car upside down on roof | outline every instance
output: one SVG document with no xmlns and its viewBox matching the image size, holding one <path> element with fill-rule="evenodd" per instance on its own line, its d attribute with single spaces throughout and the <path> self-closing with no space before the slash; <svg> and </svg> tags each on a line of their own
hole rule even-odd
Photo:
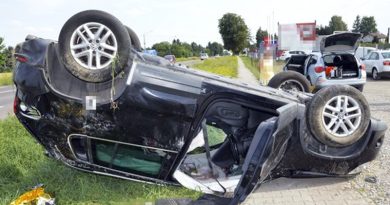
<svg viewBox="0 0 390 205">
<path fill-rule="evenodd" d="M 49 155 L 74 168 L 92 173 L 152 183 L 180 184 L 188 188 L 219 196 L 230 194 L 231 198 L 214 197 L 201 199 L 214 203 L 237 204 L 243 201 L 253 189 L 264 181 L 280 177 L 303 176 L 345 176 L 359 166 L 374 159 L 380 150 L 387 127 L 383 122 L 371 118 L 368 103 L 359 91 L 349 86 L 330 86 L 314 94 L 276 89 L 265 86 L 252 86 L 219 76 L 174 65 L 162 58 L 142 53 L 137 35 L 113 16 L 105 12 L 90 9 L 72 16 L 62 28 L 58 42 L 31 36 L 16 46 L 15 55 L 17 62 L 13 77 L 17 89 L 14 106 L 14 111 L 20 122 L 47 151 Z"/>
</svg>

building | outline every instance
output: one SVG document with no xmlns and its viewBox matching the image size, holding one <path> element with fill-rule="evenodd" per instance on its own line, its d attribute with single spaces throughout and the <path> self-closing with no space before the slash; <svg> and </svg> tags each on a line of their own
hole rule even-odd
<svg viewBox="0 0 390 205">
<path fill-rule="evenodd" d="M 386 35 L 379 32 L 375 32 L 377 33 L 371 33 L 367 35 L 362 38 L 362 42 L 367 43 L 385 43 L 387 37 Z"/>
<path fill-rule="evenodd" d="M 317 37 L 316 34 L 316 22 L 309 23 L 305 23 L 285 24 L 278 24 L 278 50 L 298 50 L 308 52 L 315 50 Z"/>
</svg>

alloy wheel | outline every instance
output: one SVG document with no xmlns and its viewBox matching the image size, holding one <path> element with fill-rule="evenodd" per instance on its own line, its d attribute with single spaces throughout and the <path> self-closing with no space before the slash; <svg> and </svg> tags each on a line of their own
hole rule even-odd
<svg viewBox="0 0 390 205">
<path fill-rule="evenodd" d="M 88 22 L 78 27 L 72 34 L 70 43 L 71 53 L 76 62 L 82 66 L 88 69 L 94 70 L 98 70 L 107 67 L 114 59 L 117 53 L 118 47 L 116 38 L 113 32 L 106 26 L 100 23 L 92 22 Z"/>
<path fill-rule="evenodd" d="M 378 78 L 378 71 L 375 69 L 373 69 L 372 76 L 374 80 L 377 80 Z"/>
<path fill-rule="evenodd" d="M 302 91 L 301 92 L 305 91 L 304 90 L 304 87 L 300 82 L 296 80 L 293 80 L 289 79 L 291 80 L 287 80 L 283 82 L 282 82 L 279 88 L 283 90 Z"/>
<path fill-rule="evenodd" d="M 357 101 L 351 97 L 343 95 L 339 95 L 341 96 L 336 96 L 327 102 L 323 110 L 322 115 L 322 121 L 326 131 L 337 137 L 346 137 L 350 135 L 356 131 L 361 123 L 362 113 L 361 107 Z"/>
</svg>

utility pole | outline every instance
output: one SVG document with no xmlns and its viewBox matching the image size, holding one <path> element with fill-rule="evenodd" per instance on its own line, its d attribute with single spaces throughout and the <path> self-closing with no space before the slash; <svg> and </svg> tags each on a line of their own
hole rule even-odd
<svg viewBox="0 0 390 205">
<path fill-rule="evenodd" d="M 150 31 L 143 33 L 143 39 L 144 43 L 143 41 L 144 45 L 144 50 L 146 50 L 146 34 L 148 34 L 152 32 L 154 30 L 150 30 Z"/>
<path fill-rule="evenodd" d="M 146 50 L 146 42 L 145 33 L 143 34 L 144 46 L 144 50 Z"/>
</svg>

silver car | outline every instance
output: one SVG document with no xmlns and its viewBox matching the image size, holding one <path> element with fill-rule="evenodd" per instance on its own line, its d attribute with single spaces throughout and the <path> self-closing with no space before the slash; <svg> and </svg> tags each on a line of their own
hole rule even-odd
<svg viewBox="0 0 390 205">
<path fill-rule="evenodd" d="M 387 76 L 386 77 L 390 76 L 390 51 L 372 51 L 366 60 L 363 61 L 367 68 L 367 73 L 371 75 L 374 80 L 379 80 L 383 75 L 383 77 Z"/>
<path fill-rule="evenodd" d="M 323 38 L 320 44 L 320 52 L 316 52 L 306 55 L 296 55 L 292 56 L 283 69 L 285 71 L 295 71 L 304 75 L 309 82 L 314 88 L 316 90 L 332 85 L 350 85 L 362 91 L 366 81 L 366 75 L 365 66 L 354 55 L 358 45 L 358 42 L 362 34 L 346 32 L 330 35 Z"/>
</svg>

